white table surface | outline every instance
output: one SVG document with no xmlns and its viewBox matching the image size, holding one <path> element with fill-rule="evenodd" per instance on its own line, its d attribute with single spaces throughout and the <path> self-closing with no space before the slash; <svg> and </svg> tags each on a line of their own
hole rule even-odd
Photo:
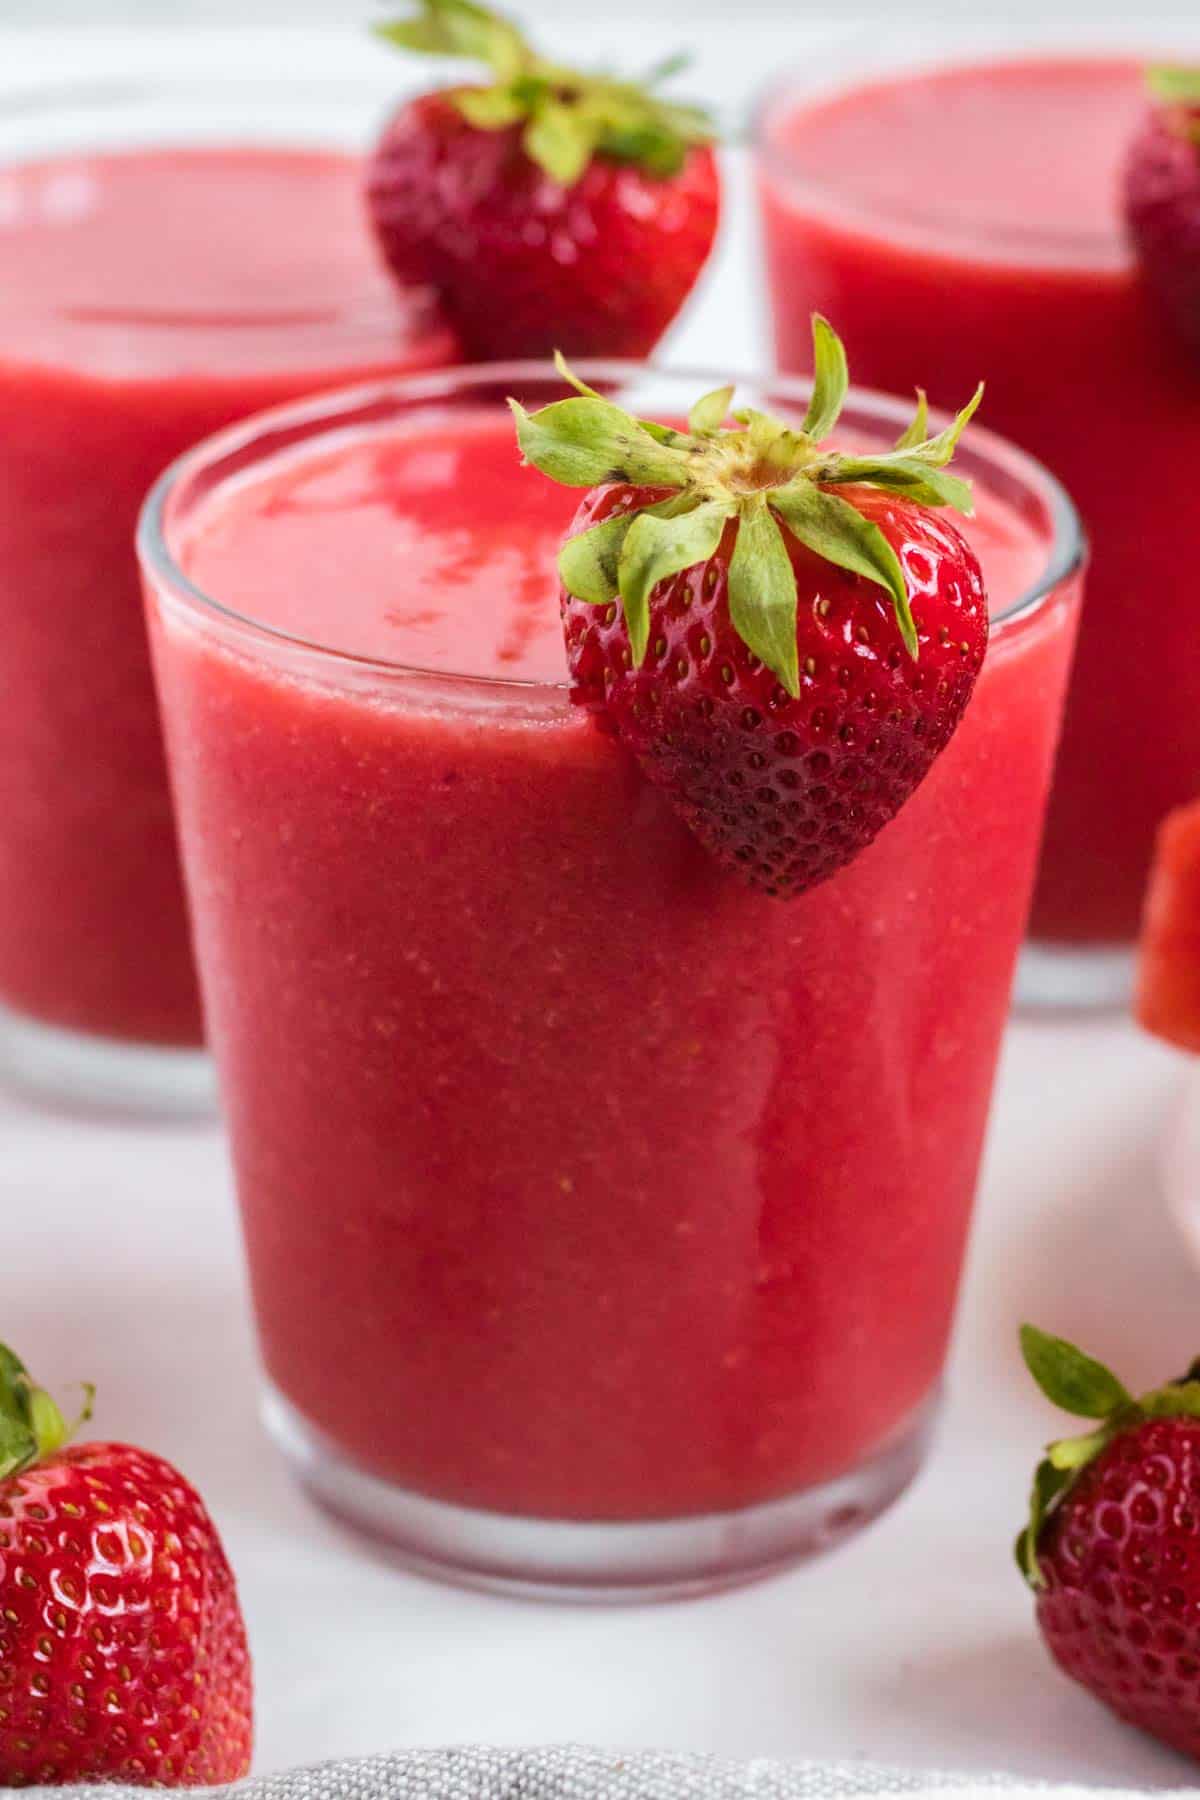
<svg viewBox="0 0 1200 1800">
<path fill-rule="evenodd" d="M 1047 1666 L 1010 1553 L 1038 1445 L 1057 1427 L 1025 1378 L 1015 1351 L 1016 1324 L 1028 1316 L 1114 1360 L 1130 1382 L 1147 1384 L 1183 1366 L 1200 1347 L 1200 1280 L 1163 1205 L 1162 1151 L 1181 1082 L 1180 1060 L 1116 1022 L 1016 1023 L 1006 1046 L 940 1442 L 925 1474 L 888 1517 L 838 1553 L 760 1586 L 701 1602 L 620 1610 L 541 1606 L 440 1587 L 387 1564 L 310 1509 L 291 1486 L 257 1426 L 254 1360 L 228 1169 L 217 1128 L 156 1128 L 63 1118 L 0 1096 L 0 1331 L 53 1383 L 86 1376 L 99 1383 L 98 1429 L 143 1442 L 177 1461 L 208 1497 L 238 1572 L 256 1657 L 259 1768 L 406 1746 L 485 1740 L 511 1744 L 577 1739 L 618 1747 L 661 1746 L 743 1755 L 831 1756 L 1164 1787 L 1195 1778 L 1194 1768 L 1120 1726 Z M 673 359 L 748 366 L 764 354 L 744 208 L 699 304 L 671 341 Z M 0 79 L 19 81 L 141 55 L 146 41 L 0 32 Z M 279 44 L 247 32 L 238 51 L 249 63 L 278 55 Z M 328 62 L 328 44 L 302 52 Z"/>
</svg>

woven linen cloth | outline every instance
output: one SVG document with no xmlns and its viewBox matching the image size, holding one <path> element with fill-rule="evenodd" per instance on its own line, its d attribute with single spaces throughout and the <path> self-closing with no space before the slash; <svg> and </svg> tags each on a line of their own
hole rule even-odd
<svg viewBox="0 0 1200 1800">
<path fill-rule="evenodd" d="M 939 1800 L 968 1800 L 976 1794 L 1015 1800 L 1028 1796 L 1049 1800 L 1147 1800 L 1135 1790 L 1043 1784 L 999 1777 L 899 1771 L 851 1763 L 791 1763 L 766 1759 L 732 1763 L 704 1756 L 655 1752 L 622 1753 L 563 1745 L 525 1750 L 470 1747 L 408 1752 L 323 1765 L 255 1778 L 223 1789 L 189 1790 L 192 1795 L 215 1794 L 226 1800 L 850 1800 L 929 1795 Z M 145 1788 L 104 1787 L 102 1800 L 145 1800 Z M 47 1800 L 62 1800 L 63 1788 L 23 1789 L 25 1800 L 36 1794 Z M 1180 1788 L 1171 1792 L 1200 1799 L 1200 1789 Z"/>
</svg>

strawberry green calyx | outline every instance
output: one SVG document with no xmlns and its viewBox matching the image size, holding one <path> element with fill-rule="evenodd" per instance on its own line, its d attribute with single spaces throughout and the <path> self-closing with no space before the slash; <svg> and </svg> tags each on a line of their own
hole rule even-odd
<svg viewBox="0 0 1200 1800">
<path fill-rule="evenodd" d="M 23 1363 L 7 1346 L 0 1344 L 0 1480 L 4 1480 L 55 1454 L 91 1416 L 94 1389 L 89 1385 L 84 1385 L 84 1405 L 78 1418 L 69 1426 L 53 1398 L 34 1383 Z"/>
<path fill-rule="evenodd" d="M 1160 66 L 1148 70 L 1147 83 L 1154 98 L 1165 103 L 1186 106 L 1200 106 L 1200 66 Z"/>
<path fill-rule="evenodd" d="M 1180 135 L 1192 139 L 1200 148 L 1200 66 L 1159 66 L 1147 71 L 1147 85 L 1153 99 L 1173 115 L 1171 122 Z"/>
<path fill-rule="evenodd" d="M 703 396 L 692 409 L 686 432 L 634 417 L 577 380 L 560 356 L 556 365 L 577 393 L 531 414 L 510 399 L 523 458 L 558 483 L 587 488 L 613 482 L 669 490 L 658 502 L 616 514 L 565 543 L 558 570 L 568 593 L 586 603 L 605 606 L 620 598 L 634 660 L 641 665 L 649 638 L 649 594 L 659 581 L 713 557 L 731 521 L 737 525 L 727 586 L 732 624 L 743 641 L 794 698 L 800 693 L 797 641 L 797 584 L 786 541 L 791 537 L 827 561 L 886 589 L 905 648 L 915 660 L 919 645 L 902 564 L 883 532 L 836 489 L 867 485 L 928 506 L 973 512 L 970 485 L 946 471 L 963 432 L 982 399 L 983 385 L 949 427 L 930 437 L 926 397 L 920 392 L 915 420 L 890 452 L 846 456 L 824 442 L 840 417 L 850 383 L 843 344 L 825 319 L 814 315 L 814 388 L 805 420 L 797 427 L 752 409 L 730 413 L 734 389 L 725 387 Z"/>
<path fill-rule="evenodd" d="M 493 77 L 491 84 L 451 89 L 451 99 L 471 125 L 486 131 L 522 126 L 522 146 L 531 159 L 559 184 L 569 187 L 582 176 L 594 154 L 638 166 L 652 174 L 668 178 L 679 170 L 692 146 L 712 143 L 715 133 L 711 118 L 703 109 L 662 99 L 653 89 L 683 66 L 686 59 L 675 58 L 654 70 L 641 83 L 581 73 L 538 57 L 512 21 L 469 0 L 417 0 L 415 16 L 374 28 L 386 41 L 411 52 L 469 59 L 486 65 Z"/>
<path fill-rule="evenodd" d="M 1111 1371 L 1067 1341 L 1026 1324 L 1021 1327 L 1020 1344 L 1026 1366 L 1046 1397 L 1071 1414 L 1098 1422 L 1092 1432 L 1051 1442 L 1036 1470 L 1031 1491 L 1029 1519 L 1016 1541 L 1016 1558 L 1023 1577 L 1036 1592 L 1046 1581 L 1037 1558 L 1041 1529 L 1082 1472 L 1119 1434 L 1155 1418 L 1200 1418 L 1200 1360 L 1182 1377 L 1135 1399 Z"/>
</svg>

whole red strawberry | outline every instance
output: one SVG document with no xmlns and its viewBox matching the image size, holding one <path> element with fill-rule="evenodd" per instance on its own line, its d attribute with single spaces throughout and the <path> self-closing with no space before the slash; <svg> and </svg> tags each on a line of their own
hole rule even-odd
<svg viewBox="0 0 1200 1800">
<path fill-rule="evenodd" d="M 870 843 L 910 796 L 949 740 L 971 696 L 988 640 L 988 607 L 979 562 L 959 531 L 934 509 L 949 505 L 970 511 L 969 487 L 944 470 L 980 396 L 943 432 L 929 438 L 925 403 L 895 451 L 845 457 L 822 443 L 838 418 L 848 385 L 845 354 L 831 326 L 814 320 L 817 380 L 802 426 L 757 413 L 736 413 L 737 429 L 724 429 L 733 390 L 719 389 L 694 407 L 686 434 L 633 418 L 589 390 L 530 416 L 513 403 L 525 459 L 565 485 L 595 486 L 585 499 L 559 560 L 564 628 L 574 697 L 631 750 L 714 858 L 772 896 L 795 896 L 833 874 Z"/>
<path fill-rule="evenodd" d="M 1199 68 L 1153 70 L 1149 80 L 1155 104 L 1130 152 L 1125 174 L 1125 202 L 1128 225 L 1146 277 L 1178 331 L 1200 351 L 1200 72 Z"/>
<path fill-rule="evenodd" d="M 1200 1364 L 1184 1377 L 1135 1400 L 1109 1370 L 1064 1341 L 1025 1325 L 1020 1336 L 1027 1366 L 1047 1396 L 1070 1412 L 1098 1422 L 1088 1435 L 1052 1443 L 1034 1478 L 1029 1522 L 1017 1542 L 1018 1563 L 1037 1596 L 1037 1619 L 1047 1646 L 1061 1668 L 1119 1716 L 1187 1754 L 1200 1758 Z"/>
<path fill-rule="evenodd" d="M 513 24 L 465 0 L 422 0 L 419 17 L 381 28 L 383 36 L 409 50 L 469 57 L 490 67 L 494 83 L 425 94 L 401 108 L 384 131 L 369 167 L 367 199 L 383 255 L 402 281 L 435 288 L 470 357 L 477 360 L 546 356 L 558 344 L 576 355 L 645 357 L 686 300 L 712 248 L 719 214 L 719 186 L 708 119 L 700 110 L 662 100 L 647 86 L 588 76 L 535 57 Z"/>
<path fill-rule="evenodd" d="M 248 1772 L 252 1735 L 251 1671 L 246 1636 L 233 1578 L 216 1531 L 196 1491 L 167 1462 L 130 1446 L 98 1443 L 68 1448 L 63 1416 L 11 1352 L 0 1345 L 0 1786 L 103 1781 L 194 1786 L 229 1782 Z"/>
</svg>

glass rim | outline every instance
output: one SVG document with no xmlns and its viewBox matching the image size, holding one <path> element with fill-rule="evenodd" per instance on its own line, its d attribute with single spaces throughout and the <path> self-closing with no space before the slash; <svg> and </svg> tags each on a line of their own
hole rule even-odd
<svg viewBox="0 0 1200 1800">
<path fill-rule="evenodd" d="M 352 427 L 356 417 L 387 407 L 435 402 L 467 388 L 542 383 L 564 386 L 552 362 L 529 360 L 457 365 L 337 389 L 259 412 L 195 444 L 166 467 L 142 502 L 135 543 L 142 571 L 156 591 L 212 625 L 263 641 L 276 650 L 298 651 L 341 669 L 379 678 L 447 683 L 493 693 L 534 694 L 568 692 L 570 681 L 480 674 L 361 654 L 284 630 L 225 603 L 190 580 L 168 543 L 168 511 L 174 499 L 191 481 L 213 471 L 215 492 L 222 485 L 221 464 L 242 455 L 258 467 L 252 451 L 284 431 L 294 431 L 300 444 Z M 966 449 L 973 455 L 1016 478 L 1046 506 L 1053 534 L 1039 578 L 991 620 L 992 637 L 1034 615 L 1084 566 L 1089 544 L 1075 504 L 1055 475 L 1034 457 L 998 434 L 972 424 Z M 731 381 L 739 388 L 762 390 L 800 408 L 808 404 L 812 379 L 784 374 L 732 375 L 650 362 L 582 359 L 573 367 L 586 383 L 619 385 L 642 379 L 680 382 L 696 395 Z M 845 406 L 889 427 L 906 428 L 911 421 L 913 403 L 868 388 L 850 387 Z M 930 409 L 932 431 L 949 424 L 950 414 Z"/>
<path fill-rule="evenodd" d="M 878 87 L 895 88 L 915 79 L 972 74 L 985 69 L 1007 69 L 1064 62 L 1145 68 L 1155 59 L 1149 52 L 1098 45 L 1083 50 L 1037 44 L 1026 54 L 987 55 L 964 48 L 949 56 L 935 52 L 911 61 L 890 53 L 887 39 L 879 65 L 847 69 L 819 90 L 806 83 L 800 66 L 784 72 L 760 89 L 752 106 L 748 137 L 756 163 L 784 179 L 824 214 L 838 214 L 861 224 L 887 226 L 878 233 L 890 243 L 915 241 L 942 253 L 967 249 L 1006 256 L 1025 267 L 1117 275 L 1129 269 L 1132 256 L 1119 234 L 1082 230 L 1046 230 L 1013 226 L 971 226 L 959 216 L 929 210 L 897 217 L 892 209 L 847 194 L 833 177 L 817 175 L 778 140 L 775 125 L 791 100 L 793 117 Z"/>
</svg>

